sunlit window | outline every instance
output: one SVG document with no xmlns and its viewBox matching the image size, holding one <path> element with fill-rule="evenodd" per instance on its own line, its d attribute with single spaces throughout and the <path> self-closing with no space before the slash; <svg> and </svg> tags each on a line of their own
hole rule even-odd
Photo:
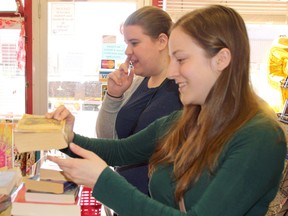
<svg viewBox="0 0 288 216">
<path fill-rule="evenodd" d="M 0 12 L 13 12 L 17 11 L 17 5 L 15 0 L 0 0 Z"/>
<path fill-rule="evenodd" d="M 61 104 L 64 104 L 76 117 L 75 131 L 84 135 L 91 136 L 95 136 L 95 124 L 101 100 L 105 90 L 107 74 L 116 69 L 126 59 L 125 52 L 126 45 L 121 30 L 122 24 L 130 13 L 136 10 L 136 6 L 135 2 L 76 2 L 49 2 L 48 7 L 48 108 L 49 111 L 53 110 Z M 82 125 L 90 125 L 85 127 Z"/>
<path fill-rule="evenodd" d="M 18 18 L 0 18 L 0 102 L 1 100 L 0 113 L 2 115 L 22 115 L 25 111 L 25 58 L 24 41 L 21 35 L 21 20 Z"/>
</svg>

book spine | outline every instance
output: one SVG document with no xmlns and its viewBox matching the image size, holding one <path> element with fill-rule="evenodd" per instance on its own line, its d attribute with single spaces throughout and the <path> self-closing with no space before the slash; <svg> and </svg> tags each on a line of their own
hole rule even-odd
<svg viewBox="0 0 288 216">
<path fill-rule="evenodd" d="M 70 182 L 68 181 L 64 183 L 64 191 L 66 191 L 74 188 L 77 187 L 77 184 L 73 183 L 75 182 Z"/>
</svg>

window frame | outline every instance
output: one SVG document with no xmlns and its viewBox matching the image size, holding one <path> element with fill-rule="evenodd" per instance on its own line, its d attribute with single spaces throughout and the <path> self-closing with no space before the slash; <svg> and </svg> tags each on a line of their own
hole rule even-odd
<svg viewBox="0 0 288 216">
<path fill-rule="evenodd" d="M 266 0 L 262 1 L 256 0 L 232 0 L 228 1 L 210 0 L 195 1 L 193 0 L 153 0 L 153 5 L 159 7 L 168 12 L 173 20 L 177 20 L 181 16 L 189 11 L 202 7 L 207 6 L 213 4 L 218 4 L 228 6 L 233 8 L 241 14 L 246 23 L 253 23 L 262 24 L 266 23 L 279 24 L 288 24 L 288 0 Z"/>
</svg>

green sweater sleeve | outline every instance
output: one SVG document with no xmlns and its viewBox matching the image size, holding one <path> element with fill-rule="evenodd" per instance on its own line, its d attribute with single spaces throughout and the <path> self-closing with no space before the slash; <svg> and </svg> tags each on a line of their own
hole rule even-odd
<svg viewBox="0 0 288 216">
<path fill-rule="evenodd" d="M 121 176 L 109 168 L 106 168 L 102 173 L 99 178 L 93 190 L 92 195 L 98 200 L 103 203 L 108 203 L 108 207 L 112 208 L 115 211 L 124 216 L 162 216 L 175 216 L 186 215 L 185 213 L 181 213 L 176 209 L 163 204 L 153 199 L 142 193 L 130 184 Z"/>
<path fill-rule="evenodd" d="M 180 115 L 181 111 L 175 111 L 170 115 L 159 119 L 143 130 L 127 138 L 115 140 L 111 139 L 106 139 L 90 138 L 75 134 L 73 142 L 83 148 L 91 151 L 95 153 L 103 159 L 110 166 L 119 166 L 139 163 L 148 162 L 149 159 L 158 141 L 167 131 L 170 127 Z M 69 150 L 71 149 L 67 148 L 61 151 L 68 155 L 74 157 L 78 157 L 77 155 Z"/>
</svg>

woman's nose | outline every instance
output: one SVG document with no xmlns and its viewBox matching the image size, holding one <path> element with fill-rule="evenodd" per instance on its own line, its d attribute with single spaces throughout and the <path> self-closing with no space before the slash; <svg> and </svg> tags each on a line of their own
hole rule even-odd
<svg viewBox="0 0 288 216">
<path fill-rule="evenodd" d="M 129 56 L 130 55 L 134 52 L 133 51 L 131 47 L 132 46 L 127 45 L 126 49 L 125 50 L 125 55 Z"/>
<path fill-rule="evenodd" d="M 172 61 L 170 61 L 167 71 L 167 78 L 170 79 L 175 79 L 175 77 L 179 75 L 179 70 L 175 62 L 174 64 Z"/>
</svg>

